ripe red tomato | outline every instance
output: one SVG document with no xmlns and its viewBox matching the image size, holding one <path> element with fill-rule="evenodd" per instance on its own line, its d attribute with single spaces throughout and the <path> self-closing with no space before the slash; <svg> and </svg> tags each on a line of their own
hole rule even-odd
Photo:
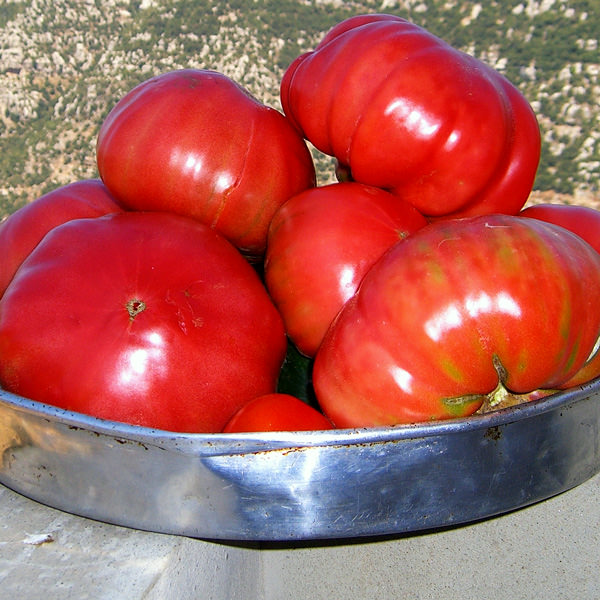
<svg viewBox="0 0 600 600">
<path fill-rule="evenodd" d="M 0 301 L 0 384 L 9 391 L 49 404 L 111 420 L 174 431 L 219 432 L 236 410 L 251 398 L 274 391 L 287 346 L 282 320 L 254 269 L 236 249 L 217 233 L 193 219 L 166 213 L 123 212 L 101 218 L 72 220 L 52 230 L 25 260 Z"/>
<path fill-rule="evenodd" d="M 528 206 L 520 212 L 520 216 L 536 219 L 561 226 L 579 236 L 593 247 L 600 254 L 600 212 L 590 207 L 575 205 L 543 204 Z M 589 362 L 577 373 L 570 379 L 559 386 L 559 388 L 569 388 L 586 382 L 595 377 L 600 370 L 600 351 L 597 351 Z"/>
<path fill-rule="evenodd" d="M 262 255 L 265 248 L 268 225 L 276 209 L 291 196 L 315 184 L 315 173 L 311 155 L 303 139 L 281 113 L 259 102 L 240 86 L 223 74 L 204 70 L 184 69 L 165 73 L 141 83 L 120 100 L 102 123 L 97 142 L 97 163 L 101 177 L 113 194 L 128 208 L 140 210 L 163 210 L 192 217 L 212 227 L 249 255 Z"/>
<path fill-rule="evenodd" d="M 110 194 L 100 179 L 88 179 L 74 182 L 56 189 L 40 197 L 11 214 L 0 226 L 0 297 L 23 261 L 51 229 L 69 220 L 80 218 L 95 217 L 115 212 L 119 212 L 123 209 Z"/>
<path fill-rule="evenodd" d="M 544 204 L 540 204 L 527 207 L 520 212 L 520 216 L 533 218 L 555 224 L 563 227 L 578 235 L 592 246 L 596 251 L 600 252 L 600 211 L 590 207 L 574 205 Z"/>
<path fill-rule="evenodd" d="M 283 317 L 287 333 L 298 349 L 307 356 L 314 356 L 328 327 L 345 302 L 353 296 L 366 271 L 391 246 L 427 224 L 426 219 L 411 205 L 383 190 L 356 183 L 339 183 L 304 191 L 288 200 L 276 213 L 270 226 L 265 264 L 265 280 L 271 296 Z"/>
<path fill-rule="evenodd" d="M 517 213 L 528 199 L 540 158 L 540 132 L 534 111 L 519 90 L 497 71 L 473 57 L 459 51 L 416 25 L 396 16 L 376 14 L 352 17 L 333 27 L 314 50 L 298 57 L 285 72 L 280 87 L 281 102 L 285 113 L 308 140 L 319 150 L 336 158 L 342 172 L 350 173 L 353 180 L 390 190 L 410 202 L 427 217 L 454 217 L 493 213 Z"/>
<path fill-rule="evenodd" d="M 343 308 L 329 330 L 317 354 L 313 372 L 313 383 L 320 406 L 336 427 L 390 425 L 473 414 L 499 383 L 512 393 L 523 394 L 539 389 L 556 389 L 586 365 L 600 335 L 600 255 L 577 236 L 555 225 L 516 216 L 491 215 L 430 224 L 395 246 L 368 271 L 357 293 Z"/>
<path fill-rule="evenodd" d="M 326 430 L 333 428 L 332 424 L 323 414 L 299 399 L 291 395 L 279 393 L 274 393 L 261 396 L 254 399 L 240 408 L 222 430 L 226 433 L 272 431 L 293 431 Z"/>
</svg>

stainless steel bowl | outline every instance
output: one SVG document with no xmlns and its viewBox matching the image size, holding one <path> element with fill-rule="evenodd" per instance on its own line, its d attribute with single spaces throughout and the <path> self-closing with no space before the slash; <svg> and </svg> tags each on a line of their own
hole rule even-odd
<svg viewBox="0 0 600 600">
<path fill-rule="evenodd" d="M 600 379 L 588 384 L 530 403 L 464 419 L 390 428 L 309 432 L 245 434 L 177 434 L 104 421 L 40 404 L 0 390 L 0 482 L 27 497 L 67 512 L 110 523 L 145 530 L 220 540 L 291 540 L 358 537 L 402 533 L 454 525 L 497 515 L 542 500 L 582 483 L 600 470 Z"/>
</svg>

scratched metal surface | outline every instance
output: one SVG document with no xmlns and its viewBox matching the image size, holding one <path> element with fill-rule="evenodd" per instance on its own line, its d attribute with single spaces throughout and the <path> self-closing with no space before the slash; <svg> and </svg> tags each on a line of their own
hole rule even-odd
<svg viewBox="0 0 600 600">
<path fill-rule="evenodd" d="M 176 434 L 104 421 L 43 405 L 0 390 L 0 483 L 36 501 L 88 518 L 144 530 L 211 539 L 231 540 L 282 541 L 388 535 L 445 527 L 494 516 L 543 500 L 580 484 L 599 471 L 600 380 L 529 404 L 463 419 L 391 428 L 259 434 Z"/>
</svg>

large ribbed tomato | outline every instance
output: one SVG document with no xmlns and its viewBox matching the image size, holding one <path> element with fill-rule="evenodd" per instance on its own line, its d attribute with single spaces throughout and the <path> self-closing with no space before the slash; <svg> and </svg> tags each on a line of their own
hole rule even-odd
<svg viewBox="0 0 600 600">
<path fill-rule="evenodd" d="M 44 194 L 16 211 L 0 224 L 0 297 L 19 266 L 46 234 L 55 227 L 67 221 L 79 218 L 91 218 L 121 211 L 122 207 L 117 203 L 99 179 L 89 179 L 73 182 Z"/>
<path fill-rule="evenodd" d="M 247 254 L 260 255 L 264 252 L 268 225 L 275 210 L 290 196 L 315 184 L 315 173 L 311 155 L 304 141 L 281 113 L 259 102 L 238 84 L 223 74 L 207 70 L 183 69 L 165 73 L 145 81 L 126 94 L 112 109 L 102 124 L 97 141 L 97 162 L 100 175 L 112 194 L 128 208 L 140 210 L 163 210 L 193 217 L 215 229 Z"/>
<path fill-rule="evenodd" d="M 563 228 L 537 220 L 515 216 L 493 215 L 437 222 L 422 229 L 388 251 L 367 273 L 357 293 L 343 308 L 329 330 L 315 358 L 313 381 L 319 404 L 337 427 L 387 425 L 471 415 L 499 385 L 516 394 L 560 387 L 592 363 L 596 369 L 587 373 L 588 379 L 600 375 L 600 361 L 594 360 L 600 329 L 600 255 L 582 239 Z"/>
<path fill-rule="evenodd" d="M 287 347 L 283 323 L 253 267 L 228 241 L 205 225 L 183 216 L 156 212 L 123 212 L 99 218 L 72 220 L 51 230 L 22 264 L 0 301 L 0 385 L 11 392 L 45 403 L 107 419 L 175 431 L 220 432 L 233 413 L 252 398 L 274 391 Z"/>
<path fill-rule="evenodd" d="M 589 206 L 559 204 L 539 204 L 529 206 L 520 212 L 520 216 L 536 219 L 561 226 L 578 235 L 600 253 L 600 211 Z M 571 387 L 584 382 L 595 376 L 600 365 L 600 351 L 589 364 L 561 387 Z"/>
<path fill-rule="evenodd" d="M 412 203 L 426 216 L 464 216 L 496 212 L 515 213 L 525 204 L 533 184 L 540 156 L 540 132 L 534 112 L 520 91 L 500 73 L 477 59 L 455 49 L 437 37 L 400 17 L 382 14 L 368 14 L 349 18 L 331 29 L 313 51 L 300 55 L 287 69 L 281 83 L 281 100 L 284 111 L 308 140 L 324 153 L 334 156 L 354 180 L 392 191 Z"/>
<path fill-rule="evenodd" d="M 314 356 L 328 327 L 345 302 L 354 294 L 364 275 L 375 261 L 394 244 L 427 224 L 426 219 L 410 204 L 383 190 L 352 182 L 345 182 L 309 189 L 291 198 L 275 214 L 269 232 L 265 266 L 265 280 L 270 293 L 284 319 L 287 333 L 300 351 L 307 356 Z"/>
</svg>

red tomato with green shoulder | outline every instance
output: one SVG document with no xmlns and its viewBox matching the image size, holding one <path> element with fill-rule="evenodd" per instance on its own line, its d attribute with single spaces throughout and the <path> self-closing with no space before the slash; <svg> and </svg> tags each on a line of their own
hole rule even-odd
<svg viewBox="0 0 600 600">
<path fill-rule="evenodd" d="M 430 218 L 471 216 L 492 213 L 517 213 L 525 203 L 532 188 L 540 157 L 540 132 L 535 114 L 522 93 L 500 73 L 477 59 L 456 49 L 424 29 L 400 17 L 383 14 L 353 16 L 333 27 L 313 50 L 300 56 L 288 67 L 281 81 L 280 94 L 284 112 L 313 146 L 338 160 L 339 170 L 356 181 L 386 189 L 410 202 L 422 213 Z"/>
<path fill-rule="evenodd" d="M 576 205 L 554 204 L 539 204 L 528 206 L 520 212 L 520 216 L 524 217 L 533 218 L 561 226 L 569 230 L 578 235 L 592 246 L 596 251 L 600 252 L 600 211 L 590 207 Z"/>
<path fill-rule="evenodd" d="M 122 211 L 122 207 L 112 196 L 100 179 L 88 179 L 73 182 L 44 194 L 11 214 L 0 225 L 0 297 L 23 261 L 51 229 L 67 221 L 79 218 L 91 218 Z"/>
<path fill-rule="evenodd" d="M 265 431 L 295 431 L 328 430 L 333 428 L 331 422 L 319 411 L 294 396 L 282 393 L 274 393 L 257 397 L 246 404 L 232 417 L 223 430 L 224 433 L 258 432 Z"/>
<path fill-rule="evenodd" d="M 558 389 L 594 362 L 596 371 L 586 373 L 591 378 L 600 375 L 600 364 L 596 359 L 600 329 L 600 255 L 579 237 L 556 225 L 516 216 L 494 215 L 435 222 L 394 246 L 369 270 L 355 296 L 347 303 L 332 324 L 314 360 L 313 383 L 320 406 L 336 427 L 384 426 L 471 415 L 493 394 L 506 390 L 514 394 L 526 394 L 541 389 Z"/>
<path fill-rule="evenodd" d="M 287 344 L 282 320 L 258 275 L 242 254 L 219 234 L 196 220 L 170 213 L 129 211 L 92 219 L 72 220 L 53 229 L 24 261 L 0 301 L 0 385 L 7 390 L 30 399 L 104 419 L 172 431 L 219 433 L 234 413 L 251 398 L 275 391 Z"/>
<path fill-rule="evenodd" d="M 213 228 L 249 256 L 262 256 L 265 248 L 268 225 L 276 209 L 291 196 L 315 184 L 315 173 L 312 157 L 304 141 L 283 114 L 253 98 L 244 88 L 223 74 L 208 70 L 182 69 L 165 73 L 144 81 L 119 100 L 101 125 L 97 141 L 97 164 L 101 178 L 114 196 L 130 209 L 168 211 L 194 218 Z"/>
<path fill-rule="evenodd" d="M 353 296 L 364 275 L 376 260 L 393 245 L 426 225 L 428 221 L 412 205 L 383 190 L 357 183 L 346 182 L 309 189 L 291 198 L 276 212 L 270 227 L 264 267 L 266 285 L 283 318 L 289 337 L 305 356 L 314 356 L 331 322 L 347 300 Z"/>
</svg>

